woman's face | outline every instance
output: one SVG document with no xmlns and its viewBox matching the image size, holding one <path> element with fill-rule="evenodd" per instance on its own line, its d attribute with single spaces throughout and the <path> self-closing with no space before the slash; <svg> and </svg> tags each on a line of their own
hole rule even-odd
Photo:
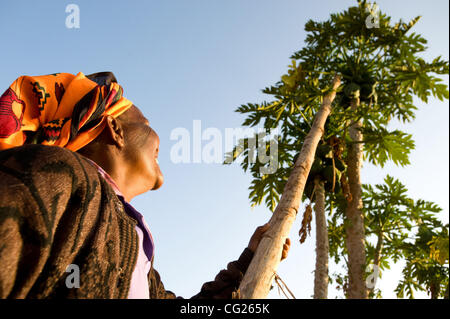
<svg viewBox="0 0 450 319">
<path fill-rule="evenodd" d="M 128 168 L 129 174 L 138 180 L 143 182 L 146 190 L 156 190 L 162 186 L 164 179 L 158 163 L 158 157 L 160 140 L 157 134 L 149 125 L 149 121 L 144 117 L 142 112 L 134 105 L 119 118 L 124 130 L 125 147 L 124 151 L 126 162 L 130 163 Z"/>
</svg>

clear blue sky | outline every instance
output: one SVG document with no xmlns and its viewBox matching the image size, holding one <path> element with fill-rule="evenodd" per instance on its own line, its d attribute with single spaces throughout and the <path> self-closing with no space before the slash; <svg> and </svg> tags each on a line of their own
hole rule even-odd
<svg viewBox="0 0 450 319">
<path fill-rule="evenodd" d="M 308 19 L 326 20 L 330 13 L 340 11 L 357 1 L 236 0 L 106 1 L 3 1 L 0 7 L 0 38 L 2 42 L 0 54 L 0 92 L 4 90 L 20 75 L 38 75 L 61 72 L 89 74 L 100 71 L 113 71 L 124 88 L 125 96 L 139 106 L 160 136 L 160 164 L 166 179 L 162 189 L 138 197 L 132 202 L 145 216 L 156 241 L 155 264 L 167 288 L 184 297 L 189 297 L 197 293 L 203 283 L 210 280 L 245 248 L 254 229 L 268 220 L 271 214 L 262 206 L 251 211 L 248 198 L 249 177 L 237 165 L 225 166 L 217 164 L 173 164 L 170 160 L 170 149 L 175 142 L 170 140 L 170 132 L 178 126 L 192 131 L 193 120 L 201 120 L 203 129 L 213 127 L 220 129 L 239 127 L 244 119 L 232 111 L 241 104 L 263 101 L 261 89 L 276 82 L 286 71 L 290 55 L 302 47 L 305 34 L 303 27 Z M 390 164 L 383 170 L 366 165 L 363 170 L 363 182 L 380 183 L 386 174 L 394 175 L 409 187 L 411 196 L 437 202 L 444 210 L 442 219 L 448 222 L 449 202 L 449 104 L 431 100 L 427 106 L 421 103 L 416 122 L 402 129 L 414 134 L 417 146 L 411 157 L 412 166 L 400 169 Z M 407 20 L 419 15 L 424 16 L 414 30 L 429 40 L 428 57 L 440 55 L 449 60 L 449 5 L 447 0 L 413 1 L 386 1 L 377 1 L 382 11 L 392 16 L 394 21 L 400 18 Z M 310 298 L 313 293 L 314 241 L 309 239 L 303 246 L 297 242 L 300 219 L 296 220 L 290 237 L 293 243 L 289 258 L 279 267 L 279 274 L 298 298 Z M 66 16 L 65 7 L 72 2 L 80 7 L 80 29 L 68 29 L 65 25 Z M 399 266 L 383 275 L 382 285 L 385 297 L 394 297 L 392 290 L 399 278 Z M 338 295 L 330 286 L 330 298 Z M 275 288 L 268 296 L 278 298 Z M 337 269 L 331 264 L 331 273 Z"/>
</svg>

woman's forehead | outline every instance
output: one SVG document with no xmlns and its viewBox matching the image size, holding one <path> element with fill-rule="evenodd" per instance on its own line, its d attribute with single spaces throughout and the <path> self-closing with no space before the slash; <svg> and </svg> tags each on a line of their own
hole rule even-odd
<svg viewBox="0 0 450 319">
<path fill-rule="evenodd" d="M 139 108 L 134 105 L 128 110 L 130 110 L 129 115 L 131 120 L 134 122 L 146 123 L 149 127 L 150 125 L 149 120 L 145 117 Z M 150 133 L 153 140 L 159 145 L 160 140 L 158 135 L 155 130 L 150 127 L 151 132 Z"/>
<path fill-rule="evenodd" d="M 147 118 L 146 118 L 138 107 L 134 105 L 132 105 L 132 107 L 128 110 L 130 111 L 129 114 L 132 119 L 135 120 L 146 122 L 149 122 Z"/>
</svg>

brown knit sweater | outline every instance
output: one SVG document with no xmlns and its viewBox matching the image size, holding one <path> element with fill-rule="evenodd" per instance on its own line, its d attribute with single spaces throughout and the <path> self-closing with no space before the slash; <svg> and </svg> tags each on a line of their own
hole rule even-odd
<svg viewBox="0 0 450 319">
<path fill-rule="evenodd" d="M 136 221 L 125 212 L 122 204 L 110 186 L 92 165 L 81 155 L 59 147 L 36 145 L 28 145 L 0 151 L 0 298 L 127 298 L 131 276 L 136 262 L 138 250 L 138 238 L 135 229 Z M 238 286 L 252 258 L 252 251 L 245 249 L 238 261 L 231 263 L 217 275 L 214 281 L 204 284 L 200 292 L 192 298 L 230 298 L 232 293 Z M 151 298 L 175 298 L 175 294 L 165 290 L 157 271 L 152 267 L 149 273 L 149 289 Z M 66 278 L 71 273 L 65 271 L 70 264 L 78 265 L 80 272 L 80 288 L 66 288 Z"/>
</svg>

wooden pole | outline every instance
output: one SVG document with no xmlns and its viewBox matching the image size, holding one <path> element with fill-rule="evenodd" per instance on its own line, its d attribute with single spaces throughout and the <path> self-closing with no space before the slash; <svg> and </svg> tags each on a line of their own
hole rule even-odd
<svg viewBox="0 0 450 319">
<path fill-rule="evenodd" d="M 325 122 L 331 111 L 331 105 L 336 95 L 336 91 L 341 83 L 340 77 L 336 76 L 332 83 L 333 90 L 325 96 L 321 107 L 316 115 L 311 129 L 306 137 L 302 148 L 285 187 L 281 198 L 269 222 L 270 226 L 264 235 L 260 243 L 240 285 L 240 298 L 245 299 L 253 299 L 266 298 L 268 294 L 277 269 L 280 262 L 283 245 L 289 233 L 298 211 L 309 172 L 314 159 L 317 146 L 324 132 Z"/>
</svg>

